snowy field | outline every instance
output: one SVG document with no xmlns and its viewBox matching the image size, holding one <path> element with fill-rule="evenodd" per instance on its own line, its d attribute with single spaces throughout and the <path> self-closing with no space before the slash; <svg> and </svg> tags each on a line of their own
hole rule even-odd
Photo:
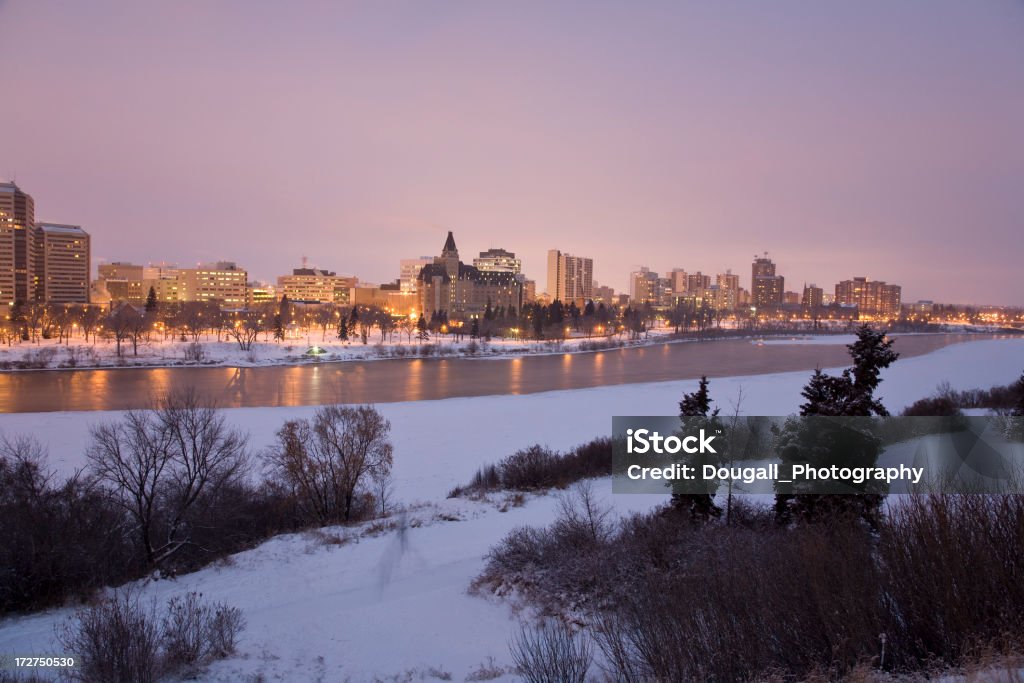
<svg viewBox="0 0 1024 683">
<path fill-rule="evenodd" d="M 515 526 L 547 524 L 552 518 L 556 495 L 529 497 L 525 506 L 499 511 L 501 495 L 493 503 L 443 499 L 450 487 L 467 482 L 479 466 L 537 442 L 562 450 L 610 431 L 612 415 L 676 414 L 679 395 L 696 387 L 696 381 L 675 381 L 515 396 L 495 396 L 378 405 L 393 426 L 395 498 L 411 506 L 406 534 L 361 535 L 363 527 L 332 531 L 350 540 L 342 545 L 322 544 L 314 533 L 283 536 L 234 557 L 233 562 L 172 580 L 146 584 L 145 593 L 161 599 L 191 590 L 242 608 L 248 623 L 235 656 L 212 666 L 204 680 L 230 681 L 260 673 L 266 680 L 430 680 L 448 675 L 460 682 L 488 663 L 499 669 L 510 666 L 507 644 L 519 623 L 506 602 L 467 595 L 468 584 L 482 570 L 486 550 Z M 1024 369 L 1024 339 L 1006 339 L 956 344 L 923 356 L 900 360 L 884 373 L 880 396 L 892 413 L 930 393 L 944 380 L 957 390 L 1011 383 Z M 90 426 L 119 414 L 90 412 L 0 415 L 0 432 L 36 434 L 47 444 L 54 467 L 65 473 L 81 465 Z M 742 390 L 741 413 L 777 415 L 796 412 L 808 371 L 711 380 L 711 395 L 727 414 Z M 71 610 L 54 611 L 0 622 L 0 653 L 54 653 L 53 629 Z M 229 422 L 249 432 L 254 451 L 268 446 L 284 419 L 312 414 L 314 407 L 233 409 L 226 411 Z M 646 509 L 664 500 L 663 496 L 613 495 L 606 480 L 596 483 L 603 498 L 620 513 Z"/>
</svg>

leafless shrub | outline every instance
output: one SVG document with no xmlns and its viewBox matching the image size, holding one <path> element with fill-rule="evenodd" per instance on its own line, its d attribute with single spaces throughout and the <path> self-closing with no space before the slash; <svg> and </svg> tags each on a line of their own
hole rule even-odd
<svg viewBox="0 0 1024 683">
<path fill-rule="evenodd" d="M 614 530 L 609 511 L 598 504 L 589 483 L 585 483 L 559 501 L 559 513 L 551 526 L 543 529 L 520 527 L 509 533 L 501 543 L 489 552 L 485 569 L 472 585 L 475 590 L 486 588 L 497 590 L 504 586 L 515 587 L 547 613 L 556 614 L 572 605 L 579 605 L 588 593 L 604 594 L 608 588 L 599 588 L 611 579 L 602 566 L 604 546 L 610 542 Z"/>
<path fill-rule="evenodd" d="M 346 536 L 320 529 L 314 529 L 304 534 L 318 546 L 331 547 L 339 547 L 349 542 L 350 538 Z"/>
<path fill-rule="evenodd" d="M 496 465 L 486 465 L 479 469 L 468 485 L 456 487 L 449 492 L 448 497 L 456 497 L 469 493 L 489 492 L 502 489 L 524 491 L 549 488 L 563 488 L 577 481 L 588 478 L 607 475 L 612 472 L 612 439 L 599 438 L 578 446 L 567 453 L 562 454 L 542 446 L 535 445 L 517 452 L 505 458 Z"/>
<path fill-rule="evenodd" d="M 528 683 L 584 683 L 592 660 L 592 649 L 585 636 L 574 634 L 570 628 L 560 621 L 546 620 L 534 627 L 523 625 L 519 633 L 510 645 L 511 654 L 519 672 Z"/>
<path fill-rule="evenodd" d="M 552 475 L 558 460 L 558 453 L 539 445 L 535 445 L 526 449 L 520 450 L 503 460 L 500 466 L 502 482 L 505 488 L 524 490 L 545 488 L 553 486 L 556 480 Z"/>
<path fill-rule="evenodd" d="M 163 673 L 160 648 L 160 627 L 154 603 L 143 603 L 137 591 L 124 590 L 97 604 L 78 611 L 73 619 L 63 624 L 58 633 L 58 639 L 63 647 L 81 657 L 80 666 L 70 671 L 76 679 L 90 683 L 151 683 L 157 681 Z"/>
<path fill-rule="evenodd" d="M 204 348 L 201 343 L 197 341 L 193 341 L 185 346 L 183 353 L 184 360 L 195 363 L 200 363 L 204 361 L 206 357 L 206 353 Z"/>
<path fill-rule="evenodd" d="M 898 605 L 901 629 L 892 635 L 900 649 L 893 648 L 894 655 L 918 659 L 936 655 L 952 665 L 961 657 L 972 656 L 979 645 L 994 645 L 999 652 L 1024 646 L 1024 563 L 1024 497 L 1013 495 L 923 495 L 906 497 L 891 509 L 880 536 L 879 550 L 892 600 Z"/>
<path fill-rule="evenodd" d="M 506 495 L 498 507 L 498 512 L 507 512 L 510 508 L 522 507 L 525 503 L 525 496 L 521 493 L 517 493 Z"/>
<path fill-rule="evenodd" d="M 452 674 L 442 668 L 431 666 L 424 672 L 425 676 L 432 679 L 447 681 L 452 680 Z"/>
<path fill-rule="evenodd" d="M 501 677 L 510 672 L 507 668 L 496 664 L 494 658 L 489 656 L 486 661 L 481 663 L 476 669 L 467 674 L 465 681 L 468 683 L 478 683 L 493 680 Z"/>
<path fill-rule="evenodd" d="M 212 657 L 219 658 L 228 656 L 234 652 L 237 644 L 237 638 L 244 629 L 246 624 L 244 617 L 240 609 L 219 602 L 214 607 L 207 629 L 209 641 L 209 652 Z"/>
<path fill-rule="evenodd" d="M 770 512 L 737 508 L 729 525 L 714 523 L 697 527 L 675 523 L 670 516 L 656 513 L 628 518 L 616 530 L 589 533 L 585 506 L 577 502 L 546 528 L 515 529 L 488 555 L 487 566 L 473 587 L 502 591 L 510 587 L 525 601 L 548 613 L 585 612 L 614 680 L 748 680 L 774 676 L 834 680 L 868 668 L 895 671 L 929 670 L 965 664 L 990 651 L 999 654 L 1019 652 L 1024 643 L 1024 556 L 1024 499 L 1018 496 L 915 496 L 893 506 L 875 534 L 858 525 L 810 525 L 793 529 L 770 524 Z"/>
<path fill-rule="evenodd" d="M 98 365 L 98 357 L 95 350 L 90 346 L 70 346 L 65 348 L 66 358 L 63 364 L 64 367 L 73 368 L 84 366 L 88 367 Z"/>
<path fill-rule="evenodd" d="M 80 610 L 58 629 L 58 640 L 65 649 L 81 657 L 81 666 L 71 672 L 75 679 L 92 683 L 146 683 L 183 672 L 217 658 L 222 658 L 234 651 L 237 638 L 246 625 L 239 609 L 221 603 L 205 604 L 195 592 L 170 599 L 161 615 L 154 602 L 144 602 L 136 589 L 122 590 L 92 606 Z"/>
<path fill-rule="evenodd" d="M 49 367 L 58 351 L 52 347 L 44 347 L 34 350 L 30 350 L 25 353 L 18 367 L 26 369 L 45 369 Z"/>
</svg>

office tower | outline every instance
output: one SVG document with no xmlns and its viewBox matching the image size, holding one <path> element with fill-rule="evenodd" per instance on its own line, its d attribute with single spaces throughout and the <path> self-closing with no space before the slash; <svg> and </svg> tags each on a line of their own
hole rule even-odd
<svg viewBox="0 0 1024 683">
<path fill-rule="evenodd" d="M 313 268 L 303 267 L 294 269 L 291 275 L 282 275 L 277 278 L 277 293 L 283 296 L 287 296 L 290 301 L 313 303 L 336 303 L 343 304 L 348 303 L 350 290 L 357 285 L 357 278 L 352 276 L 339 276 L 335 272 Z"/>
<path fill-rule="evenodd" d="M 16 301 L 26 302 L 34 296 L 35 284 L 33 275 L 34 267 L 33 263 L 35 250 L 33 228 L 35 223 L 34 202 L 31 196 L 23 192 L 14 182 L 0 183 L 0 303 L 9 307 Z"/>
<path fill-rule="evenodd" d="M 549 250 L 548 255 L 547 292 L 553 299 L 557 299 L 563 302 L 592 299 L 593 295 L 593 260 L 585 257 L 578 257 L 563 253 L 558 250 Z"/>
<path fill-rule="evenodd" d="M 34 298 L 38 301 L 57 303 L 89 303 L 91 265 L 90 256 L 90 236 L 78 226 L 44 223 L 39 223 L 34 230 L 34 249 L 36 254 L 33 277 L 35 281 Z"/>
<path fill-rule="evenodd" d="M 215 302 L 226 308 L 240 308 L 246 306 L 248 279 L 246 270 L 239 268 L 234 262 L 222 261 L 209 264 L 200 264 L 195 268 L 178 270 L 179 296 L 182 301 Z"/>
</svg>

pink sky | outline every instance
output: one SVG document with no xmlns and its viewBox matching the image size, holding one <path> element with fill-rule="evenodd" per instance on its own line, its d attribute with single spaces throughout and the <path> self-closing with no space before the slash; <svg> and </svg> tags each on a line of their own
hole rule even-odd
<svg viewBox="0 0 1024 683">
<path fill-rule="evenodd" d="M 677 2 L 209 2 L 196 0 L 162 3 L 0 0 L 1 178 L 13 178 L 35 198 L 39 220 L 80 224 L 93 234 L 94 260 L 169 261 L 235 260 L 259 279 L 274 279 L 308 256 L 312 264 L 379 282 L 398 277 L 398 259 L 439 253 L 447 230 L 453 230 L 464 260 L 491 246 L 514 250 L 543 290 L 547 248 L 594 257 L 596 280 L 622 290 L 635 267 L 737 272 L 747 287 L 752 254 L 768 249 L 792 290 L 861 275 L 903 284 L 905 299 L 1024 304 L 1021 236 L 1024 223 L 1024 2 L 681 3 Z"/>
</svg>

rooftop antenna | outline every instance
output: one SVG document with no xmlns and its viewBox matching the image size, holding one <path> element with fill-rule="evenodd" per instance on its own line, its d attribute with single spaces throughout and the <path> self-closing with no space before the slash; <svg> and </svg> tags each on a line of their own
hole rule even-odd
<svg viewBox="0 0 1024 683">
<path fill-rule="evenodd" d="M 307 256 L 303 255 L 301 258 L 302 267 L 304 270 L 307 266 L 307 260 L 308 262 Z"/>
</svg>

